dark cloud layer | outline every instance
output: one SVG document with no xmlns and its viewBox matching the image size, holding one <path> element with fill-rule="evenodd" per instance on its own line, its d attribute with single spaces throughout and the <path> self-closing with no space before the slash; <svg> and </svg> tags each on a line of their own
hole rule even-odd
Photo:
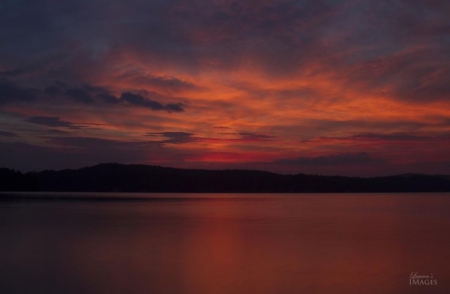
<svg viewBox="0 0 450 294">
<path fill-rule="evenodd" d="M 259 141 L 270 140 L 274 139 L 274 137 L 269 135 L 262 134 L 258 134 L 246 132 L 239 132 L 238 134 L 240 135 L 242 140 L 248 140 Z"/>
<path fill-rule="evenodd" d="M 146 150 L 151 150 L 154 154 L 167 156 L 170 152 L 156 147 L 151 144 L 144 144 L 129 142 L 120 142 L 113 140 L 108 140 L 93 138 L 60 137 L 48 139 L 48 143 L 51 143 L 55 147 L 42 147 L 27 143 L 0 143 L 0 160 L 4 167 L 14 168 L 26 171 L 34 170 L 53 169 L 78 168 L 95 164 L 99 162 L 129 162 L 140 163 L 147 159 Z"/>
<path fill-rule="evenodd" d="M 36 117 L 32 117 L 25 119 L 25 121 L 36 124 L 45 126 L 54 127 L 61 127 L 74 128 L 78 128 L 75 124 L 65 121 L 64 121 L 57 117 L 52 117 L 34 116 Z"/>
<path fill-rule="evenodd" d="M 346 165 L 365 164 L 371 161 L 370 155 L 364 152 L 360 153 L 347 153 L 331 155 L 314 157 L 302 157 L 291 159 L 285 159 L 277 161 L 277 163 L 282 164 L 306 166 L 312 165 L 313 166 L 332 166 L 337 165 L 339 166 Z"/>
<path fill-rule="evenodd" d="M 165 110 L 171 112 L 180 112 L 184 111 L 183 105 L 181 104 L 167 104 L 165 105 L 159 102 L 149 99 L 147 99 L 143 96 L 138 94 L 134 94 L 129 92 L 124 92 L 121 96 L 117 101 L 120 102 L 124 102 L 133 105 L 149 108 L 153 110 L 159 111 L 160 110 Z"/>
<path fill-rule="evenodd" d="M 78 102 L 83 103 L 89 104 L 94 102 L 94 100 L 87 91 L 83 89 L 71 88 L 72 89 L 68 89 L 65 91 L 65 95 Z"/>
<path fill-rule="evenodd" d="M 165 138 L 164 140 L 160 141 L 154 141 L 162 144 L 166 143 L 173 144 L 180 144 L 199 141 L 198 140 L 200 139 L 193 136 L 195 134 L 184 132 L 164 132 L 160 133 L 149 133 L 145 136 L 152 137 L 161 137 Z"/>
<path fill-rule="evenodd" d="M 366 134 L 361 134 L 353 136 L 354 139 L 370 140 L 374 140 L 397 141 L 421 141 L 423 142 L 439 140 L 449 140 L 450 138 L 449 134 L 434 136 L 430 135 L 426 135 L 414 133 L 399 133 L 383 134 L 379 134 L 370 133 Z"/>
<path fill-rule="evenodd" d="M 69 132 L 63 131 L 56 129 L 49 129 L 48 131 L 47 129 L 47 134 L 54 135 L 69 135 Z"/>
<path fill-rule="evenodd" d="M 396 133 L 381 134 L 377 133 L 368 133 L 358 134 L 346 137 L 324 137 L 320 139 L 325 140 L 338 140 L 361 141 L 365 142 L 376 141 L 391 141 L 420 142 L 424 143 L 431 142 L 442 141 L 440 142 L 450 141 L 450 133 L 447 132 L 436 135 L 415 133 L 396 132 Z"/>
<path fill-rule="evenodd" d="M 40 93 L 39 89 L 29 88 L 25 88 L 18 86 L 14 83 L 0 77 L 0 105 L 11 103 L 31 102 L 37 99 Z"/>
<path fill-rule="evenodd" d="M 202 88 L 192 83 L 175 77 L 165 76 L 160 76 L 148 74 L 141 70 L 137 69 L 128 71 L 117 77 L 118 80 L 124 80 L 136 85 L 145 85 L 166 92 L 177 92 L 193 90 L 199 90 Z"/>
<path fill-rule="evenodd" d="M 12 138 L 17 137 L 17 134 L 13 132 L 5 131 L 0 131 L 0 137 L 7 137 Z"/>
<path fill-rule="evenodd" d="M 164 104 L 148 98 L 143 95 L 129 92 L 123 92 L 119 98 L 116 97 L 107 90 L 103 88 L 87 85 L 81 88 L 68 88 L 68 86 L 62 83 L 56 83 L 45 88 L 42 96 L 39 89 L 19 87 L 13 83 L 6 80 L 0 80 L 0 105 L 9 103 L 32 102 L 39 98 L 44 101 L 46 97 L 55 98 L 66 97 L 76 102 L 83 104 L 92 104 L 98 101 L 110 104 L 128 105 L 142 107 L 157 111 L 164 110 L 170 112 L 180 112 L 184 111 L 184 105 L 181 103 L 174 103 Z M 150 96 L 154 96 L 159 99 L 166 99 L 167 97 L 154 93 L 145 93 Z"/>
</svg>

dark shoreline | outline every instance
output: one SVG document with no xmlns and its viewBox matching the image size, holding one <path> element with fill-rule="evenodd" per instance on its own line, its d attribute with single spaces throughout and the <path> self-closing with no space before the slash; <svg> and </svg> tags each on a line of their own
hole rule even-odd
<svg viewBox="0 0 450 294">
<path fill-rule="evenodd" d="M 102 164 L 95 166 L 71 170 L 32 172 L 24 173 L 4 168 L 0 170 L 0 191 L 11 192 L 29 191 L 34 192 L 89 192 L 164 193 L 388 193 L 433 192 L 450 192 L 450 176 L 441 175 L 408 174 L 392 176 L 367 178 L 357 177 L 310 175 L 306 174 L 285 175 L 262 171 L 250 170 L 195 170 L 168 168 L 156 166 L 140 165 Z"/>
<path fill-rule="evenodd" d="M 260 201 L 268 198 L 260 197 L 151 197 L 107 196 L 89 196 L 90 192 L 68 192 L 68 195 L 41 195 L 46 192 L 0 192 L 0 203 L 3 202 L 184 202 L 207 201 L 222 201 L 226 200 L 241 201 Z M 107 192 L 99 192 L 93 194 L 99 194 L 103 193 L 108 195 L 112 194 Z M 201 194 L 212 194 L 210 193 L 191 193 L 196 195 Z M 79 193 L 86 193 L 87 195 L 81 197 Z M 167 195 L 173 193 L 157 193 Z M 131 193 L 122 193 L 128 195 Z M 51 193 L 59 193 L 57 192 L 48 192 Z M 214 195 L 221 194 L 223 193 L 217 193 Z"/>
</svg>

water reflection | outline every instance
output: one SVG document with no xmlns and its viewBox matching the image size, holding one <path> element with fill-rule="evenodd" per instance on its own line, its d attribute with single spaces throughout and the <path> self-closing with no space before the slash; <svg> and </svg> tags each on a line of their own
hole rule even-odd
<svg viewBox="0 0 450 294">
<path fill-rule="evenodd" d="M 215 201 L 201 199 L 210 195 L 182 196 L 195 198 L 195 201 L 176 201 L 177 197 L 170 197 L 171 201 L 129 202 L 49 202 L 17 203 L 5 202 L 0 204 L 1 293 L 218 293 L 444 293 L 450 290 L 448 283 L 450 272 L 449 259 L 450 195 L 442 194 L 354 195 L 254 195 L 241 201 L 233 195 L 214 195 Z M 414 271 L 426 274 L 433 273 L 438 282 L 438 286 L 409 286 L 409 274 Z"/>
</svg>

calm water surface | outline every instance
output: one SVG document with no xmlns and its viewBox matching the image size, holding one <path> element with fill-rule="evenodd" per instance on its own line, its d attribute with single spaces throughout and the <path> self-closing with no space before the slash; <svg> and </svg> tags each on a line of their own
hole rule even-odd
<svg viewBox="0 0 450 294">
<path fill-rule="evenodd" d="M 153 201 L 84 201 L 0 202 L 0 293 L 53 293 L 57 294 L 126 293 L 234 294 L 265 293 L 450 293 L 450 194 L 431 194 L 279 194 L 107 194 L 116 197 L 148 197 Z M 432 275 L 438 285 L 409 285 L 411 272 L 417 272 L 421 275 Z M 72 197 L 89 196 L 94 194 L 65 194 Z M 93 195 L 105 198 L 105 193 Z"/>
</svg>

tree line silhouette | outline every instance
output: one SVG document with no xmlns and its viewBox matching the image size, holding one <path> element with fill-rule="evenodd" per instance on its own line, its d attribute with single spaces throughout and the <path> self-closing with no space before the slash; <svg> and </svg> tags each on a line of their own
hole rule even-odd
<svg viewBox="0 0 450 294">
<path fill-rule="evenodd" d="M 168 192 L 191 193 L 312 193 L 383 192 L 450 192 L 450 176 L 436 175 L 410 174 L 392 176 L 367 178 L 336 176 L 328 176 L 301 174 L 283 175 L 269 172 L 252 170 L 218 170 L 180 169 L 146 165 L 128 165 L 109 163 L 73 170 L 31 172 L 25 173 L 5 168 L 0 168 L 0 191 L 55 191 L 78 192 Z"/>
</svg>

